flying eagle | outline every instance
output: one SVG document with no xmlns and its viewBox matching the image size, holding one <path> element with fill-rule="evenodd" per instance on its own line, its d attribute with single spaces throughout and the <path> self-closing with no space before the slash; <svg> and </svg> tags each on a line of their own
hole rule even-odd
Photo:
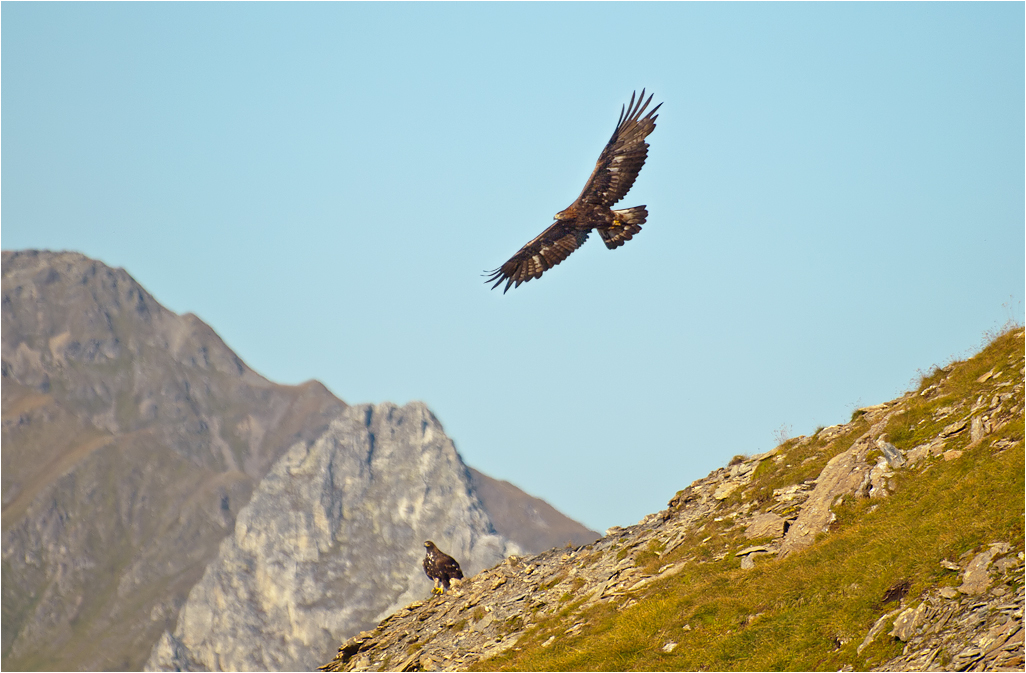
<svg viewBox="0 0 1026 673">
<path fill-rule="evenodd" d="M 427 576 L 435 582 L 431 593 L 443 594 L 449 588 L 450 579 L 463 579 L 463 574 L 457 561 L 450 556 L 439 550 L 433 542 L 429 540 L 423 543 L 427 551 L 422 565 Z"/>
<path fill-rule="evenodd" d="M 612 210 L 612 206 L 626 195 L 637 177 L 647 157 L 648 144 L 644 140 L 654 129 L 660 103 L 642 117 L 654 94 L 644 101 L 644 88 L 635 105 L 635 94 L 621 113 L 616 128 L 601 154 L 592 173 L 580 195 L 569 207 L 555 215 L 555 223 L 526 245 L 498 269 L 488 272 L 487 284 L 494 281 L 493 290 L 505 281 L 504 292 L 541 275 L 547 270 L 558 264 L 585 242 L 591 230 L 596 228 L 607 248 L 614 249 L 622 245 L 640 231 L 648 215 L 644 205 L 621 210 Z"/>
</svg>

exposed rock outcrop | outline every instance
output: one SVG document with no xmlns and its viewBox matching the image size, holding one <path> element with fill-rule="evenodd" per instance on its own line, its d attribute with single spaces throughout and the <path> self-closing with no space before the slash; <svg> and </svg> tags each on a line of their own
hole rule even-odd
<svg viewBox="0 0 1026 673">
<path fill-rule="evenodd" d="M 893 671 L 953 670 L 964 671 L 1024 670 L 1023 632 L 1024 580 L 1024 554 L 1011 555 L 1008 543 L 997 543 L 972 558 L 963 570 L 955 564 L 947 564 L 949 571 L 958 568 L 965 580 L 957 590 L 947 587 L 930 590 L 917 601 L 882 618 L 881 625 L 885 627 L 892 616 L 894 623 L 888 635 L 907 644 L 901 655 L 872 670 Z M 884 630 L 879 629 L 874 638 Z M 999 556 L 998 563 L 991 564 Z"/>
<path fill-rule="evenodd" d="M 857 439 L 851 447 L 831 458 L 816 480 L 815 487 L 803 503 L 797 518 L 789 528 L 780 548 L 781 558 L 794 550 L 812 545 L 817 533 L 822 532 L 835 518 L 831 507 L 839 497 L 861 490 L 867 495 L 872 467 L 864 461 L 866 455 L 883 433 L 883 429 L 890 415 L 886 413 L 863 435 Z"/>
<path fill-rule="evenodd" d="M 218 557 L 188 596 L 173 636 L 165 634 L 147 665 L 149 669 L 262 670 L 308 670 L 330 653 L 338 634 L 351 633 L 431 590 L 421 566 L 423 540 L 433 538 L 461 559 L 468 576 L 520 550 L 496 533 L 470 485 L 466 468 L 435 417 L 419 402 L 401 408 L 391 404 L 351 407 L 312 444 L 296 443 L 274 466 L 239 515 L 233 535 L 222 544 Z"/>
</svg>

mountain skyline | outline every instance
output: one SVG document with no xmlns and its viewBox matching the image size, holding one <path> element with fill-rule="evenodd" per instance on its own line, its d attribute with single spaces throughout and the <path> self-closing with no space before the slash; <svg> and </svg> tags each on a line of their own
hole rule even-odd
<svg viewBox="0 0 1026 673">
<path fill-rule="evenodd" d="M 680 483 L 702 477 L 740 451 L 768 450 L 778 434 L 806 435 L 870 400 L 894 398 L 908 387 L 908 374 L 975 349 L 983 333 L 1023 317 L 1026 54 L 1022 3 L 525 3 L 256 3 L 4 3 L 1 9 L 4 102 L 0 191 L 4 249 L 72 249 L 126 270 L 173 311 L 198 315 L 262 377 L 295 385 L 315 378 L 342 399 L 368 403 L 428 401 L 471 465 L 517 484 L 595 530 L 630 524 L 659 507 Z M 630 92 L 645 89 L 663 103 L 646 162 L 629 197 L 649 210 L 644 230 L 617 251 L 587 244 L 544 277 L 503 295 L 489 291 L 481 276 L 545 227 L 580 191 Z M 631 43 L 614 55 L 596 49 L 596 35 Z M 733 418 L 741 405 L 749 409 L 742 427 Z"/>
<path fill-rule="evenodd" d="M 294 387 L 277 384 L 255 373 L 198 317 L 171 313 L 125 272 L 73 252 L 3 251 L 3 659 L 5 668 L 141 669 L 158 640 L 178 633 L 173 658 L 219 669 L 216 653 L 266 630 L 265 639 L 287 630 L 279 620 L 294 621 L 289 636 L 265 643 L 261 660 L 240 667 L 311 667 L 331 639 L 358 628 L 397 600 L 412 600 L 431 588 L 419 567 L 420 537 L 456 542 L 470 570 L 494 563 L 513 551 L 594 539 L 597 535 L 506 483 L 505 500 L 489 496 L 490 477 L 474 477 L 426 405 L 347 405 L 314 380 Z M 236 606 L 216 630 L 202 625 L 194 638 L 196 615 L 210 615 L 209 596 L 221 596 Z M 361 554 L 375 559 L 372 579 L 358 570 Z M 520 514 L 489 516 L 489 507 L 520 509 Z M 315 454 L 323 464 L 317 470 L 303 464 Z"/>
</svg>

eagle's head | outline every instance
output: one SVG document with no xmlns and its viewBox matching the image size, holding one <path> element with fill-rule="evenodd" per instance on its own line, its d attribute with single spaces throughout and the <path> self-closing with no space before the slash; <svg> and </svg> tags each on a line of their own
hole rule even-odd
<svg viewBox="0 0 1026 673">
<path fill-rule="evenodd" d="M 573 204 L 565 209 L 557 213 L 554 217 L 555 221 L 566 220 L 570 220 L 575 219 L 578 215 L 577 208 Z"/>
<path fill-rule="evenodd" d="M 429 540 L 424 542 L 424 544 L 425 548 L 430 549 L 428 550 L 436 548 L 434 543 Z"/>
</svg>

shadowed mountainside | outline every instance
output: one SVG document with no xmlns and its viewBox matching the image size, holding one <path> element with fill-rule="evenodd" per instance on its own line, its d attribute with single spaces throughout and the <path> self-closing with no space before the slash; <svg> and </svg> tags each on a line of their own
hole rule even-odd
<svg viewBox="0 0 1026 673">
<path fill-rule="evenodd" d="M 377 557 L 410 578 L 408 554 L 423 552 L 411 537 L 424 534 L 427 520 L 448 522 L 435 539 L 463 540 L 468 553 L 482 542 L 481 564 L 499 559 L 509 540 L 538 540 L 537 521 L 510 526 L 498 537 L 452 443 L 423 404 L 382 413 L 389 421 L 373 428 L 350 422 L 370 407 L 349 408 L 315 380 L 296 386 L 274 384 L 253 371 L 198 317 L 169 312 L 125 272 L 73 252 L 5 251 L 2 255 L 2 400 L 3 668 L 139 670 L 159 643 L 169 644 L 187 600 L 194 615 L 203 613 L 203 599 L 218 592 L 197 588 L 205 575 L 216 577 L 237 558 L 230 546 L 240 542 L 255 564 L 291 551 L 300 531 L 321 531 L 329 541 L 319 552 L 332 570 L 333 587 L 307 587 L 280 602 L 276 585 L 238 602 L 248 610 L 263 602 L 289 612 L 300 595 L 343 593 L 354 622 L 338 623 L 327 639 L 338 639 L 407 592 L 428 591 L 431 586 L 397 583 L 345 592 L 351 577 L 337 567 L 347 541 L 363 550 L 375 549 L 374 527 L 358 535 L 345 522 L 281 518 L 291 505 L 311 509 L 307 501 L 278 497 L 303 481 L 289 469 L 290 452 L 315 452 L 324 444 L 326 465 L 349 465 L 354 472 L 329 474 L 308 491 L 333 502 L 345 502 L 361 468 L 355 456 L 364 440 L 383 446 L 381 433 L 396 433 L 401 419 L 417 416 L 433 427 L 434 439 L 400 442 L 410 462 L 422 461 L 424 472 L 462 492 L 459 511 L 393 527 L 403 546 L 383 541 Z M 291 660 L 304 636 L 267 643 L 267 664 L 325 656 L 315 645 Z M 217 667 L 217 660 L 204 660 L 179 642 L 179 652 L 190 665 Z M 372 518 L 394 505 L 368 497 L 362 506 Z M 541 527 L 561 531 L 576 526 L 558 514 Z M 264 520 L 277 533 L 252 544 Z M 396 473 L 376 468 L 375 483 L 387 485 Z M 310 561 L 307 583 L 327 571 Z M 241 513 L 253 518 L 243 531 L 236 527 Z M 252 628 L 250 647 L 267 637 Z M 422 501 L 413 510 L 432 513 L 434 505 Z M 249 507 L 256 492 L 264 493 L 258 508 Z M 228 648 L 207 638 L 203 647 Z M 264 628 L 280 629 L 272 619 Z"/>
<path fill-rule="evenodd" d="M 541 551 L 560 546 L 577 546 L 595 541 L 601 535 L 562 515 L 545 501 L 528 495 L 508 482 L 491 478 L 473 468 L 469 468 L 472 487 L 477 492 L 484 506 L 490 512 L 495 531 L 516 542 L 522 549 Z"/>
<path fill-rule="evenodd" d="M 293 387 L 273 384 L 249 369 L 202 321 L 192 315 L 177 316 L 160 305 L 123 270 L 113 269 L 75 253 L 3 252 L 2 347 L 3 403 L 3 660 L 5 668 L 139 668 L 161 631 L 173 625 L 178 609 L 272 462 L 291 444 L 315 438 L 345 406 L 316 381 Z"/>
</svg>

